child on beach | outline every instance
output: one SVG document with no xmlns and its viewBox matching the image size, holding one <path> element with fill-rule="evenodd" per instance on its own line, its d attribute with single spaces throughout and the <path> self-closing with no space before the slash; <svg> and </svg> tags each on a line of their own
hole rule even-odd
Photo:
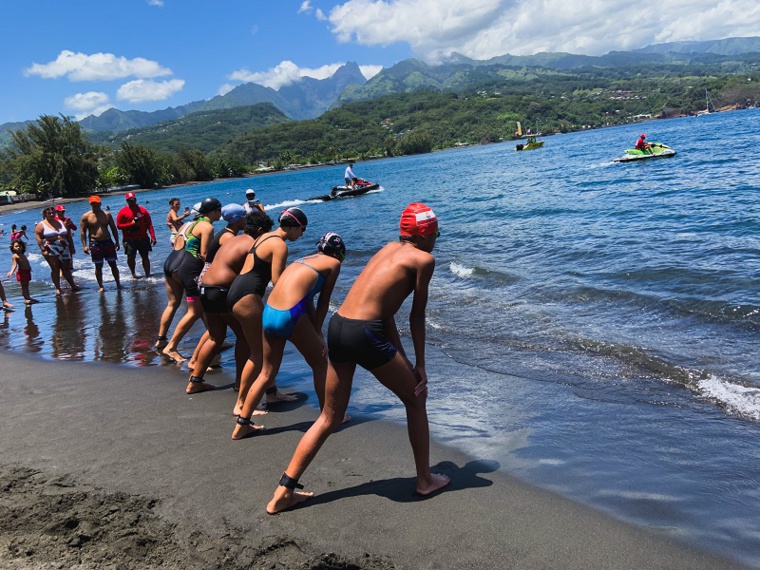
<svg viewBox="0 0 760 570">
<path fill-rule="evenodd" d="M 7 276 L 10 277 L 15 271 L 17 280 L 21 284 L 22 293 L 26 305 L 30 305 L 39 301 L 31 298 L 29 291 L 29 283 L 31 280 L 31 266 L 26 254 L 26 245 L 21 238 L 16 238 L 11 242 L 10 249 L 13 255 L 12 257 L 13 265 Z"/>
</svg>

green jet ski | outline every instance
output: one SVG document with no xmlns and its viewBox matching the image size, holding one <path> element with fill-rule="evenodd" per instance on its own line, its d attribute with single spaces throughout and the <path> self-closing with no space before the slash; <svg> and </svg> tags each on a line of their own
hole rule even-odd
<svg viewBox="0 0 760 570">
<path fill-rule="evenodd" d="M 636 149 L 626 149 L 625 155 L 614 160 L 614 162 L 627 162 L 645 160 L 655 158 L 662 158 L 676 156 L 676 151 L 663 143 L 655 142 L 649 144 L 649 151 L 644 151 Z"/>
</svg>

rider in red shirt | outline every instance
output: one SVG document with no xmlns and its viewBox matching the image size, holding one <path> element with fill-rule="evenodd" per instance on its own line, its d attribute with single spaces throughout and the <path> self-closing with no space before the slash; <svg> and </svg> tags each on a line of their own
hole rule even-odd
<svg viewBox="0 0 760 570">
<path fill-rule="evenodd" d="M 145 208 L 137 204 L 137 198 L 133 192 L 128 192 L 126 196 L 127 205 L 118 212 L 116 219 L 117 228 L 122 230 L 124 250 L 127 256 L 127 263 L 133 278 L 138 278 L 135 272 L 136 266 L 136 256 L 139 251 L 146 277 L 150 277 L 150 264 L 149 253 L 157 242 L 150 214 Z"/>
<path fill-rule="evenodd" d="M 639 138 L 635 146 L 636 149 L 643 152 L 647 152 L 652 153 L 650 145 L 645 141 L 646 135 L 642 133 Z"/>
</svg>

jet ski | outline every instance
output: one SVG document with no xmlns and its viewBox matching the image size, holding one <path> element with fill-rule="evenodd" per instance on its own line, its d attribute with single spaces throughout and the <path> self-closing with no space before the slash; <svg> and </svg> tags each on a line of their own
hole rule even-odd
<svg viewBox="0 0 760 570">
<path fill-rule="evenodd" d="M 671 157 L 676 155 L 676 151 L 663 143 L 654 142 L 649 144 L 651 152 L 634 149 L 626 149 L 625 155 L 614 160 L 614 162 L 627 162 L 659 158 Z"/>
<path fill-rule="evenodd" d="M 355 183 L 353 188 L 345 185 L 333 187 L 330 194 L 323 195 L 310 198 L 309 200 L 316 200 L 327 201 L 339 198 L 358 196 L 380 187 L 380 183 L 372 183 L 364 180 L 360 180 Z"/>
</svg>

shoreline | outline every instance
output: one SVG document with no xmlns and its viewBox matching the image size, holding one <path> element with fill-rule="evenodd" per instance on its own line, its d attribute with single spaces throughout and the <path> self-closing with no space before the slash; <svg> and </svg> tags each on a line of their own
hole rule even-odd
<svg viewBox="0 0 760 570">
<path fill-rule="evenodd" d="M 239 442 L 231 441 L 233 392 L 228 388 L 193 396 L 184 395 L 184 379 L 162 367 L 141 369 L 98 363 L 50 362 L 31 356 L 2 351 L 1 361 L 15 372 L 6 379 L 0 409 L 9 426 L 0 435 L 4 450 L 0 477 L 12 492 L 5 502 L 18 513 L 38 502 L 47 524 L 20 528 L 10 516 L 1 519 L 0 543 L 17 547 L 0 549 L 0 562 L 39 564 L 75 553 L 87 568 L 101 568 L 132 522 L 140 523 L 130 536 L 144 547 L 127 548 L 119 555 L 126 568 L 144 568 L 161 559 L 163 567 L 201 568 L 219 566 L 242 569 L 244 560 L 264 567 L 301 568 L 306 560 L 339 560 L 356 568 L 656 568 L 743 568 L 740 564 L 660 536 L 655 529 L 636 527 L 497 471 L 499 465 L 471 458 L 431 440 L 431 463 L 452 477 L 452 486 L 428 500 L 414 499 L 414 468 L 405 427 L 359 416 L 331 437 L 300 482 L 317 495 L 302 507 L 273 517 L 263 511 L 298 440 L 318 414 L 306 400 L 272 411 L 259 420 L 268 428 L 262 435 Z M 44 501 L 65 495 L 78 501 Z M 106 504 L 104 513 L 95 506 Z"/>
<path fill-rule="evenodd" d="M 18 202 L 10 204 L 0 204 L 0 215 L 17 211 L 30 210 L 37 210 L 41 211 L 45 207 L 84 201 L 88 200 L 89 196 L 82 196 L 73 198 L 57 198 L 42 200 L 32 200 L 24 202 Z M 96 194 L 100 196 L 122 196 L 129 192 L 133 192 L 137 194 L 154 191 L 193 186 L 222 180 L 245 179 L 249 177 L 244 177 L 240 178 L 220 179 L 205 182 L 193 181 L 181 184 L 162 186 L 164 187 L 149 189 L 142 188 L 131 190 L 121 190 L 107 193 L 103 192 Z"/>
</svg>

